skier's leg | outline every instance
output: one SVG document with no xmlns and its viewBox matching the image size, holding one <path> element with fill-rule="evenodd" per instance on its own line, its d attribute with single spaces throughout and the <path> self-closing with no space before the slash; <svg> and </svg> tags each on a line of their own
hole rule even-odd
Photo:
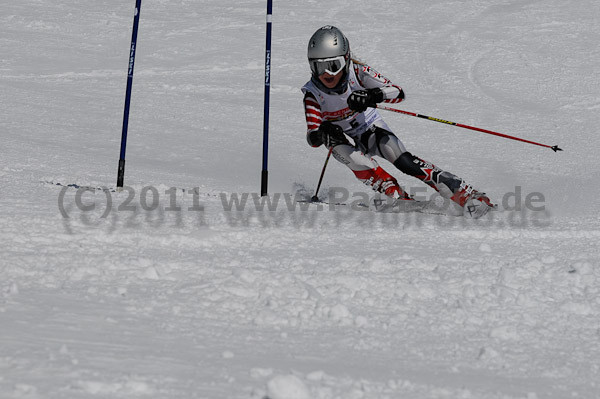
<svg viewBox="0 0 600 399">
<path fill-rule="evenodd" d="M 403 153 L 407 151 L 403 144 L 389 129 L 383 122 L 379 121 L 382 126 L 374 125 L 366 132 L 361 135 L 358 145 L 360 149 L 367 153 L 373 154 L 384 158 L 392 163 Z"/>
<path fill-rule="evenodd" d="M 447 188 L 453 194 L 457 192 L 461 189 L 461 185 L 465 185 L 463 181 L 452 173 L 443 170 L 429 162 L 415 156 L 407 151 L 397 158 L 393 163 L 399 170 L 424 182 L 437 191 L 441 191 L 442 195 L 447 192 Z M 444 183 L 444 187 L 440 186 Z"/>
<path fill-rule="evenodd" d="M 462 207 L 469 206 L 473 209 L 477 208 L 479 212 L 483 213 L 487 212 L 487 208 L 494 206 L 485 194 L 477 191 L 463 180 L 452 173 L 442 170 L 431 163 L 423 160 L 408 152 L 402 142 L 392 132 L 381 126 L 374 125 L 361 137 L 360 144 L 367 151 L 383 157 L 394 164 L 399 170 L 424 182 L 437 191 L 444 197 L 450 199 Z M 486 206 L 480 209 L 480 203 Z"/>
<path fill-rule="evenodd" d="M 333 155 L 336 160 L 344 164 L 353 171 L 355 175 L 360 181 L 369 186 L 374 190 L 395 199 L 411 199 L 399 185 L 396 179 L 390 175 L 372 158 L 349 144 L 342 144 L 334 147 L 333 151 Z"/>
<path fill-rule="evenodd" d="M 391 132 L 379 126 L 373 125 L 370 130 L 362 135 L 360 141 L 361 148 L 365 151 L 382 157 L 392 163 L 401 171 L 422 181 L 438 191 L 440 190 L 439 183 L 445 183 L 453 193 L 460 185 L 461 180 L 451 173 L 443 171 L 435 166 L 415 156 L 408 152 L 402 142 Z"/>
<path fill-rule="evenodd" d="M 419 158 L 408 152 L 404 152 L 393 164 L 404 173 L 413 176 L 426 183 L 440 193 L 440 195 L 453 201 L 468 212 L 468 216 L 476 218 L 483 216 L 490 209 L 494 207 L 489 198 L 483 193 L 476 190 L 462 179 L 451 173 L 443 170 L 430 163 Z"/>
</svg>

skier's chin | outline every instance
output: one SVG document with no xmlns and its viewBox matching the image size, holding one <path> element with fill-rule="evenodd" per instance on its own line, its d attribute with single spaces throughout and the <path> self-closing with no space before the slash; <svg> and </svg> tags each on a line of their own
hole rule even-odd
<svg viewBox="0 0 600 399">
<path fill-rule="evenodd" d="M 320 77 L 321 82 L 328 88 L 333 88 L 337 85 L 338 81 L 337 76 L 329 76 L 325 75 Z"/>
</svg>

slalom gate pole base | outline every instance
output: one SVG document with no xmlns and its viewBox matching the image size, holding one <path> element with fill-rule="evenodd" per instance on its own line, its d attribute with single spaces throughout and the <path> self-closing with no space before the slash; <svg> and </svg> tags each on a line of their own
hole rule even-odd
<svg viewBox="0 0 600 399">
<path fill-rule="evenodd" d="M 265 196 L 267 195 L 268 179 L 268 170 L 263 170 L 261 174 L 261 196 Z"/>
<path fill-rule="evenodd" d="M 125 159 L 120 159 L 119 162 L 118 166 L 117 187 L 117 191 L 122 191 L 124 181 L 125 163 Z"/>
</svg>

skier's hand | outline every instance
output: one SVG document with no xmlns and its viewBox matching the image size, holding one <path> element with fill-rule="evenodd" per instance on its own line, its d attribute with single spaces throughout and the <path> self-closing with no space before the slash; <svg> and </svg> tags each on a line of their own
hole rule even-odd
<svg viewBox="0 0 600 399">
<path fill-rule="evenodd" d="M 382 90 L 378 88 L 374 88 L 376 89 L 359 90 L 352 92 L 347 101 L 349 108 L 355 111 L 359 112 L 363 112 L 369 107 L 376 107 L 376 104 L 381 102 L 384 100 L 384 96 Z"/>
<path fill-rule="evenodd" d="M 318 130 L 321 136 L 321 140 L 325 146 L 330 147 L 334 147 L 341 144 L 349 144 L 348 140 L 345 136 L 341 127 L 329 121 L 324 121 L 320 126 Z"/>
</svg>

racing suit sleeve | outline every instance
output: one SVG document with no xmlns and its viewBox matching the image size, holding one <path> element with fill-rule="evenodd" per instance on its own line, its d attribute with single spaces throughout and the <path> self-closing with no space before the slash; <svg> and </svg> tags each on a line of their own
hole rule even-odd
<svg viewBox="0 0 600 399">
<path fill-rule="evenodd" d="M 313 94 L 307 91 L 304 97 L 305 114 L 307 125 L 307 143 L 313 147 L 318 147 L 323 144 L 320 133 L 318 131 L 323 119 L 320 106 Z"/>
<path fill-rule="evenodd" d="M 392 83 L 392 82 L 370 66 L 353 60 L 356 75 L 359 81 L 359 84 L 366 89 L 380 88 L 383 93 L 384 102 L 389 103 L 399 103 L 405 99 L 405 95 L 401 87 Z"/>
</svg>

